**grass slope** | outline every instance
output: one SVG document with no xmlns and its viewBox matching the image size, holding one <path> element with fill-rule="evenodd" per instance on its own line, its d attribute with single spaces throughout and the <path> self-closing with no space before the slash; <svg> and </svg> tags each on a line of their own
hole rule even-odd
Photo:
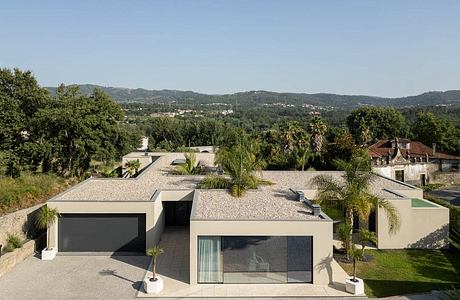
<svg viewBox="0 0 460 300">
<path fill-rule="evenodd" d="M 371 255 L 375 258 L 368 263 L 358 262 L 357 267 L 357 276 L 365 280 L 365 291 L 367 296 L 372 297 L 384 297 L 398 295 L 429 292 L 432 290 L 442 290 L 451 289 L 453 286 L 460 287 L 460 251 L 418 250 L 368 250 L 365 255 Z M 352 274 L 352 264 L 347 264 L 339 262 L 348 274 Z"/>
<path fill-rule="evenodd" d="M 54 195 L 65 189 L 69 186 L 69 182 L 63 178 L 53 175 L 49 175 L 39 174 L 35 175 L 29 174 L 23 174 L 20 178 L 14 179 L 7 177 L 0 177 L 0 215 L 24 208 L 30 207 L 36 204 L 44 202 Z"/>
</svg>

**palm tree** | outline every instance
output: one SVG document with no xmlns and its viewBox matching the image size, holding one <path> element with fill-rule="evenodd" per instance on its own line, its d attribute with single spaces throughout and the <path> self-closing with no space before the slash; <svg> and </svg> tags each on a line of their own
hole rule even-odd
<svg viewBox="0 0 460 300">
<path fill-rule="evenodd" d="M 47 249 L 50 250 L 49 248 L 50 242 L 50 236 L 49 229 L 54 223 L 59 216 L 59 213 L 57 209 L 49 208 L 48 206 L 44 206 L 40 211 L 37 217 L 36 222 L 36 226 L 40 229 L 46 229 L 47 231 Z"/>
<path fill-rule="evenodd" d="M 354 216 L 357 215 L 362 221 L 367 222 L 370 213 L 380 207 L 384 209 L 389 223 L 389 233 L 392 234 L 396 233 L 400 226 L 399 214 L 397 210 L 391 202 L 375 195 L 370 192 L 371 185 L 376 177 L 370 170 L 370 165 L 366 152 L 360 151 L 354 153 L 350 161 L 337 160 L 336 164 L 339 170 L 344 170 L 342 183 L 330 175 L 319 175 L 313 178 L 312 182 L 319 190 L 316 199 L 318 203 L 327 205 L 329 203 L 337 201 L 340 203 L 345 212 L 345 221 L 349 228 L 349 234 L 350 238 L 348 242 L 347 251 L 351 249 L 351 245 L 353 229 Z"/>
<path fill-rule="evenodd" d="M 327 131 L 327 126 L 323 119 L 318 116 L 314 116 L 316 117 L 313 117 L 309 124 L 309 131 L 311 135 L 311 142 L 313 151 L 317 154 L 321 153 L 323 145 L 324 135 Z"/>
<path fill-rule="evenodd" d="M 131 160 L 126 163 L 125 166 L 127 169 L 127 171 L 125 177 L 131 177 L 135 176 L 138 172 L 140 167 L 140 162 L 137 158 L 137 160 Z"/>
<path fill-rule="evenodd" d="M 349 252 L 349 254 L 351 257 L 353 261 L 353 276 L 352 280 L 353 282 L 357 282 L 358 281 L 356 278 L 356 264 L 357 260 L 362 259 L 361 253 L 362 252 L 358 250 L 354 244 L 353 244 Z"/>
<path fill-rule="evenodd" d="M 196 164 L 196 157 L 195 153 L 184 154 L 186 160 L 184 164 L 181 164 L 176 167 L 175 173 L 181 175 L 192 175 L 201 173 L 201 167 L 200 163 Z"/>
<path fill-rule="evenodd" d="M 208 176 L 200 183 L 200 187 L 205 189 L 228 188 L 232 196 L 237 197 L 243 196 L 248 189 L 254 189 L 263 184 L 270 184 L 269 182 L 260 179 L 254 175 L 255 172 L 261 170 L 263 166 L 263 162 L 257 158 L 252 147 L 248 145 L 247 147 L 241 143 L 230 148 L 226 147 L 221 147 L 216 154 L 216 163 L 224 169 L 225 173 L 229 175 L 229 178 L 227 177 L 212 175 Z"/>
<path fill-rule="evenodd" d="M 146 252 L 147 255 L 152 257 L 152 271 L 153 277 L 149 280 L 151 281 L 155 281 L 157 280 L 156 275 L 156 261 L 158 256 L 164 253 L 164 250 L 158 246 L 153 246 L 155 247 L 148 248 Z"/>
<path fill-rule="evenodd" d="M 299 148 L 301 147 L 295 147 L 293 152 L 295 161 L 295 167 L 297 168 L 301 168 L 302 172 L 303 171 L 305 170 L 305 166 L 308 162 L 311 156 L 310 149 L 307 147 Z"/>
</svg>

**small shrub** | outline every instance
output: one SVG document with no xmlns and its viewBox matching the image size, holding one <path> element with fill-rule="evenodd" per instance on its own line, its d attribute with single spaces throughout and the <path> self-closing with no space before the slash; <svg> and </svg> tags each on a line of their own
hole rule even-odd
<svg viewBox="0 0 460 300">
<path fill-rule="evenodd" d="M 428 184 L 422 187 L 423 191 L 425 192 L 429 192 L 440 188 L 444 186 L 444 184 L 437 183 L 435 184 Z"/>
<path fill-rule="evenodd" d="M 11 252 L 14 251 L 15 247 L 12 245 L 8 243 L 9 244 L 7 244 L 2 248 L 2 252 L 5 253 Z"/>
<path fill-rule="evenodd" d="M 20 248 L 22 247 L 23 243 L 23 241 L 18 235 L 14 234 L 8 234 L 7 241 L 7 246 L 10 245 L 13 249 Z"/>
</svg>

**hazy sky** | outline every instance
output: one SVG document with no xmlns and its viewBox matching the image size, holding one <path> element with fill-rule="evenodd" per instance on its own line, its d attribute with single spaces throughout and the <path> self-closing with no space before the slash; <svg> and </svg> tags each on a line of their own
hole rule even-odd
<svg viewBox="0 0 460 300">
<path fill-rule="evenodd" d="M 309 93 L 326 92 L 345 94 L 367 94 L 381 96 L 401 96 L 415 94 L 430 90 L 460 89 L 460 1 L 325 1 L 253 1 L 133 1 L 2 1 L 0 8 L 0 66 L 33 70 L 41 85 L 56 85 L 60 83 L 87 83 L 134 88 L 191 90 L 209 93 L 224 93 L 258 89 Z"/>
</svg>

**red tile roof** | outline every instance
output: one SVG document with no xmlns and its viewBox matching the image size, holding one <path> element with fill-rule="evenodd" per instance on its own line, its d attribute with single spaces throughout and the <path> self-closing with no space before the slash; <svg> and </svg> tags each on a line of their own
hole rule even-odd
<svg viewBox="0 0 460 300">
<path fill-rule="evenodd" d="M 433 151 L 432 147 L 427 146 L 422 143 L 418 141 L 411 141 L 407 139 L 398 139 L 399 142 L 410 143 L 409 149 L 405 149 L 399 148 L 400 151 L 404 158 L 407 158 L 408 154 L 412 157 L 420 157 L 428 155 L 430 158 L 445 159 L 449 159 L 460 160 L 460 157 L 448 154 L 444 152 L 436 151 L 433 155 Z M 396 154 L 396 149 L 392 147 L 392 140 L 379 140 L 369 147 L 369 156 L 373 158 L 385 157 L 389 155 L 392 157 Z"/>
</svg>

